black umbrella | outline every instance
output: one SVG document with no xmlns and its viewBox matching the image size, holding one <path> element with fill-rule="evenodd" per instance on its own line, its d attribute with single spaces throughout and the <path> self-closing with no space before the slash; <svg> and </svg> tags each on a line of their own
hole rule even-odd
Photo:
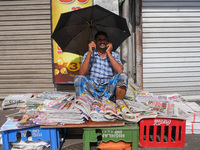
<svg viewBox="0 0 200 150">
<path fill-rule="evenodd" d="M 125 18 L 124 18 L 109 11 L 97 5 L 73 11 L 66 13 L 62 13 L 59 20 L 57 25 L 52 35 L 53 40 L 54 39 L 64 52 L 68 52 L 75 53 L 81 55 L 88 51 L 88 43 L 95 39 L 93 39 L 97 31 L 103 31 L 107 33 L 108 35 L 109 41 L 112 42 L 113 46 L 113 50 L 116 50 L 126 38 L 130 36 L 130 34 Z"/>
</svg>

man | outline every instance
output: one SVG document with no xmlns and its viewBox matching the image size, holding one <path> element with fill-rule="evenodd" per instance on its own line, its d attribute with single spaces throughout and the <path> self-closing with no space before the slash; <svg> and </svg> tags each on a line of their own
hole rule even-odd
<svg viewBox="0 0 200 150">
<path fill-rule="evenodd" d="M 81 66 L 79 71 L 80 75 L 75 76 L 74 88 L 75 86 L 76 95 L 77 99 L 82 93 L 87 93 L 94 97 L 102 98 L 104 96 L 111 100 L 115 101 L 116 100 L 123 100 L 124 96 L 125 96 L 128 83 L 128 77 L 126 73 L 123 73 L 123 67 L 118 54 L 116 52 L 112 51 L 113 47 L 112 43 L 108 42 L 108 37 L 106 33 L 101 31 L 97 32 L 95 36 L 95 40 L 88 44 L 88 52 L 85 53 L 83 57 Z"/>
</svg>

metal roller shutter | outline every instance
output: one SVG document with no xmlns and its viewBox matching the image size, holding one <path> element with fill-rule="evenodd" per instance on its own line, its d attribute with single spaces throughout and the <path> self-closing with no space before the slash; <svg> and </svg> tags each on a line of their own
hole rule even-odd
<svg viewBox="0 0 200 150">
<path fill-rule="evenodd" d="M 185 97 L 189 99 L 199 99 L 200 93 L 200 0 L 142 0 L 142 14 L 143 46 L 143 89 L 146 91 L 152 92 L 156 94 L 167 94 L 178 93 Z"/>
<path fill-rule="evenodd" d="M 5 1 L 0 1 L 0 63 L 0 97 L 4 97 L 10 94 L 16 94 L 32 92 L 30 93 L 37 93 L 35 94 L 48 90 L 54 90 L 54 87 L 52 79 L 52 65 L 51 42 L 51 29 L 50 0 L 41 0 L 43 1 L 35 0 L 27 1 L 23 0 L 13 1 L 7 1 L 3 0 Z"/>
</svg>

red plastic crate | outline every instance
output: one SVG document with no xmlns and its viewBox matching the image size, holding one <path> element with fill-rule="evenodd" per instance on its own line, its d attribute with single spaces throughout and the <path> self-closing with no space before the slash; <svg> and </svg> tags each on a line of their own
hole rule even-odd
<svg viewBox="0 0 200 150">
<path fill-rule="evenodd" d="M 186 122 L 185 120 L 177 119 L 172 119 L 156 118 L 153 118 L 149 119 L 143 119 L 140 121 L 139 136 L 139 146 L 142 147 L 184 147 L 185 143 L 185 134 Z"/>
</svg>

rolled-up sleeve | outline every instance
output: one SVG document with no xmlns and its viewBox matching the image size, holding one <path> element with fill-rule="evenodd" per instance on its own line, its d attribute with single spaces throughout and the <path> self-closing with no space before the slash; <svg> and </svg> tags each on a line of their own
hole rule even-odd
<svg viewBox="0 0 200 150">
<path fill-rule="evenodd" d="M 82 59 L 82 63 L 81 64 L 83 63 L 88 53 L 89 52 L 86 52 L 83 57 Z"/>
<path fill-rule="evenodd" d="M 115 52 L 112 52 L 112 56 L 114 57 L 116 61 L 122 65 L 123 65 L 119 57 L 119 54 Z"/>
</svg>

